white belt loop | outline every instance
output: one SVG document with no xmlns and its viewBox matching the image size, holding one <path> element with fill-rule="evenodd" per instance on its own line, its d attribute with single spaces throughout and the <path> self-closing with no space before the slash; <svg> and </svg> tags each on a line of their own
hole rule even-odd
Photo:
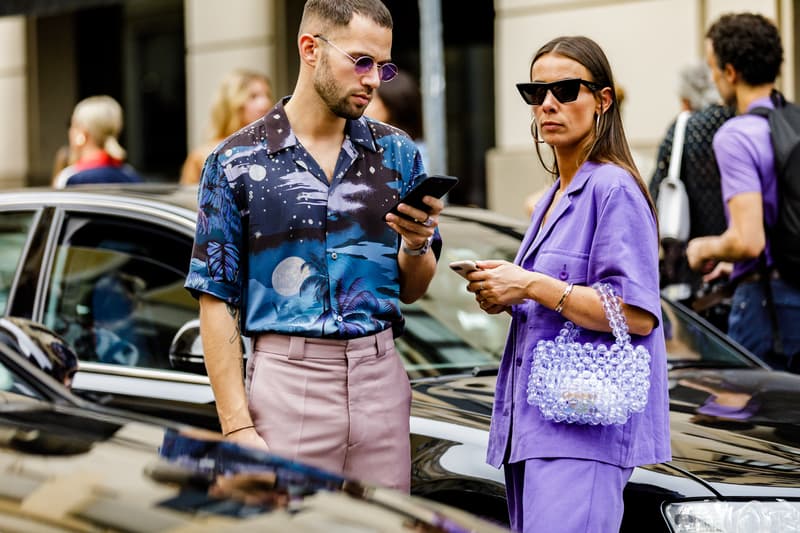
<svg viewBox="0 0 800 533">
<path fill-rule="evenodd" d="M 289 347 L 287 355 L 289 360 L 304 360 L 305 342 L 306 338 L 302 337 L 291 336 L 289 339 Z"/>
</svg>

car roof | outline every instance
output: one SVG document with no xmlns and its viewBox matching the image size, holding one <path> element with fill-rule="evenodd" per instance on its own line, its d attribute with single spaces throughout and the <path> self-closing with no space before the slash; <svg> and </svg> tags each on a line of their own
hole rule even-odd
<svg viewBox="0 0 800 533">
<path fill-rule="evenodd" d="M 19 205 L 29 203 L 36 206 L 51 204 L 69 204 L 84 205 L 98 201 L 113 203 L 144 204 L 156 202 L 194 221 L 198 207 L 198 185 L 181 185 L 170 183 L 141 183 L 139 184 L 103 184 L 75 186 L 63 189 L 55 189 L 48 187 L 33 187 L 0 191 L 0 208 L 9 204 Z M 467 206 L 447 205 L 443 213 L 445 217 L 476 222 L 504 229 L 522 236 L 530 221 L 475 207 Z"/>
<path fill-rule="evenodd" d="M 64 189 L 55 189 L 47 187 L 33 187 L 0 191 L 0 207 L 10 204 L 18 205 L 28 203 L 35 205 L 62 204 L 78 204 L 83 205 L 97 201 L 106 201 L 116 203 L 142 204 L 155 202 L 168 209 L 194 219 L 197 211 L 197 186 L 184 186 L 166 183 L 156 183 L 154 184 L 136 184 L 118 185 L 110 184 L 77 186 Z"/>
</svg>

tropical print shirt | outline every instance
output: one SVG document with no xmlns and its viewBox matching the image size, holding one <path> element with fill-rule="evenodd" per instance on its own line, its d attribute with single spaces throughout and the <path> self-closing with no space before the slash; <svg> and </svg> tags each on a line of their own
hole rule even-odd
<svg viewBox="0 0 800 533">
<path fill-rule="evenodd" d="M 207 158 L 199 188 L 199 210 L 193 254 L 185 286 L 195 295 L 206 293 L 239 307 L 244 314 L 244 333 L 248 335 L 267 332 L 310 337 L 353 338 L 376 333 L 393 326 L 398 336 L 403 326 L 399 303 L 398 234 L 385 225 L 384 214 L 425 175 L 420 155 L 412 140 L 400 130 L 364 117 L 346 122 L 345 137 L 330 184 L 321 168 L 294 135 L 284 110 L 285 99 L 260 119 L 224 140 Z M 437 231 L 434 237 L 434 249 L 439 250 L 442 241 Z"/>
</svg>

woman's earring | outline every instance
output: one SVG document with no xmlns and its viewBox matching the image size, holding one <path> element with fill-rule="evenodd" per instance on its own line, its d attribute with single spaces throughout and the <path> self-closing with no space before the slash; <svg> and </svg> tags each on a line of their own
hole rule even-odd
<svg viewBox="0 0 800 533">
<path fill-rule="evenodd" d="M 76 136 L 75 140 L 77 145 L 79 146 L 83 146 L 86 142 L 86 138 L 85 134 L 79 132 Z"/>
<path fill-rule="evenodd" d="M 600 119 L 600 113 L 597 113 L 596 116 L 596 123 L 595 134 L 596 138 L 599 137 L 600 133 L 600 123 L 599 125 Z"/>
<path fill-rule="evenodd" d="M 532 137 L 535 143 L 540 144 L 544 143 L 545 141 L 544 140 L 539 138 L 538 135 L 538 130 L 536 122 L 535 117 L 532 117 L 531 120 L 530 125 L 530 129 Z"/>
</svg>

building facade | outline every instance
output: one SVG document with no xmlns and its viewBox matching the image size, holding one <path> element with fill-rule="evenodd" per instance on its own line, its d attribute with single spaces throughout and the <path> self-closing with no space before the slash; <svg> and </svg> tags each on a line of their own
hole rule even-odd
<svg viewBox="0 0 800 533">
<path fill-rule="evenodd" d="M 123 141 L 132 163 L 151 181 L 175 181 L 186 150 L 203 142 L 210 103 L 219 80 L 232 68 L 245 67 L 262 71 L 272 79 L 276 96 L 290 93 L 297 73 L 296 32 L 303 0 L 68 0 L 8 1 L 0 11 L 0 57 L 0 142 L 10 156 L 0 159 L 0 188 L 49 184 L 54 152 L 66 142 L 67 123 L 74 103 L 91 94 L 106 93 L 120 99 L 126 113 Z M 476 204 L 524 217 L 521 199 L 549 182 L 532 148 L 529 128 L 530 112 L 516 92 L 514 83 L 527 80 L 530 59 L 535 50 L 550 38 L 564 34 L 585 34 L 603 45 L 626 95 L 623 110 L 626 129 L 644 178 L 649 179 L 658 143 L 678 110 L 677 72 L 683 65 L 702 58 L 704 29 L 722 12 L 757 11 L 777 21 L 787 53 L 780 87 L 792 99 L 797 85 L 795 0 L 477 0 L 467 3 L 457 0 L 440 0 L 446 76 L 448 172 L 462 177 L 465 187 L 451 198 L 455 203 Z M 385 0 L 395 19 L 393 57 L 400 66 L 418 75 L 426 56 L 419 46 L 419 6 L 407 0 Z"/>
</svg>

